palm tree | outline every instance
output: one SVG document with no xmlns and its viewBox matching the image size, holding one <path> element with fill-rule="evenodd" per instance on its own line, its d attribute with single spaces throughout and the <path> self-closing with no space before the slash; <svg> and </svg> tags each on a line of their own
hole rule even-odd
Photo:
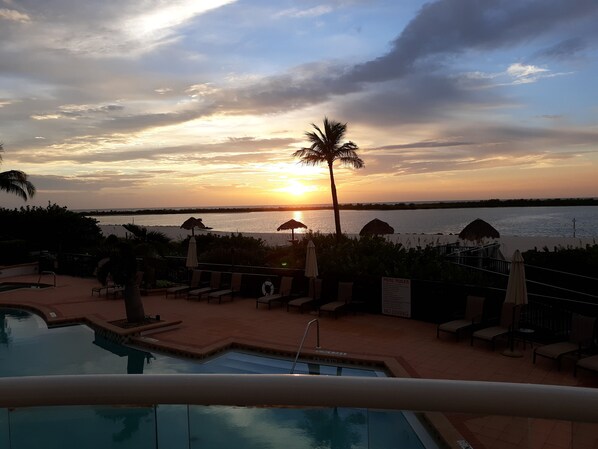
<svg viewBox="0 0 598 449">
<path fill-rule="evenodd" d="M 316 132 L 306 132 L 305 134 L 311 144 L 310 147 L 300 149 L 293 153 L 293 157 L 300 158 L 301 163 L 307 165 L 317 165 L 326 162 L 328 166 L 331 184 L 331 189 L 334 213 L 336 232 L 337 237 L 342 236 L 340 221 L 340 216 L 338 200 L 333 170 L 333 164 L 337 159 L 343 165 L 347 165 L 358 169 L 364 166 L 363 160 L 359 158 L 356 152 L 359 149 L 357 145 L 350 141 L 341 143 L 344 138 L 348 124 L 329 120 L 325 116 L 323 132 L 317 125 L 313 124 L 312 125 Z"/>
<path fill-rule="evenodd" d="M 130 323 L 143 323 L 145 319 L 145 314 L 140 291 L 137 275 L 138 271 L 134 245 L 128 241 L 119 241 L 112 247 L 108 260 L 97 268 L 97 278 L 103 285 L 107 285 L 108 277 L 111 276 L 115 283 L 124 287 L 123 295 L 127 320 Z"/>
<path fill-rule="evenodd" d="M 35 186 L 29 181 L 26 173 L 16 170 L 10 170 L 8 171 L 0 172 L 0 190 L 14 194 L 26 200 L 34 195 L 36 191 Z M 2 157 L 1 153 L 5 150 L 0 142 L 0 164 L 2 161 Z"/>
</svg>

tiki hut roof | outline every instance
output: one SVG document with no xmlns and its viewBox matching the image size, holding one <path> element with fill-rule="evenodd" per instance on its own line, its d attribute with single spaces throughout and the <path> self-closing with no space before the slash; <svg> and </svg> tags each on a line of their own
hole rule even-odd
<svg viewBox="0 0 598 449">
<path fill-rule="evenodd" d="M 360 236 L 369 235 L 377 235 L 394 234 L 394 228 L 387 223 L 376 218 L 366 224 L 361 230 L 359 234 Z"/>
<path fill-rule="evenodd" d="M 194 229 L 196 228 L 203 229 L 207 230 L 212 228 L 205 226 L 201 218 L 197 218 L 191 217 L 185 221 L 180 227 L 180 228 L 190 230 L 192 231 L 192 235 L 194 235 Z"/>
<path fill-rule="evenodd" d="M 293 219 L 290 220 L 280 225 L 277 229 L 277 231 L 285 230 L 289 230 L 289 229 L 293 230 L 299 228 L 306 228 L 308 227 L 304 224 L 300 222 Z"/>
<path fill-rule="evenodd" d="M 466 240 L 477 241 L 481 240 L 484 238 L 500 238 L 499 232 L 492 226 L 483 220 L 478 218 L 466 226 L 459 234 L 459 238 Z"/>
</svg>

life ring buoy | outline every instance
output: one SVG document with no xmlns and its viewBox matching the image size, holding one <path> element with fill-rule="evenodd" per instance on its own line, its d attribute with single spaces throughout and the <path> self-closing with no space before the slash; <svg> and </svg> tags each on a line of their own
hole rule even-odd
<svg viewBox="0 0 598 449">
<path fill-rule="evenodd" d="M 274 286 L 272 282 L 270 281 L 265 281 L 262 285 L 262 292 L 264 296 L 270 296 L 274 294 Z"/>
</svg>

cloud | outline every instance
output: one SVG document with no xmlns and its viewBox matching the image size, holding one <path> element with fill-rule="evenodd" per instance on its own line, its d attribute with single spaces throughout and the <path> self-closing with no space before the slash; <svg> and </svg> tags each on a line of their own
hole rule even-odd
<svg viewBox="0 0 598 449">
<path fill-rule="evenodd" d="M 150 52 L 158 46 L 170 43 L 177 39 L 175 32 L 195 18 L 212 10 L 226 5 L 236 0 L 209 0 L 198 2 L 194 0 L 174 0 L 170 1 L 158 0 L 135 0 L 124 3 L 114 0 L 107 0 L 93 5 L 75 0 L 58 0 L 54 1 L 29 3 L 27 14 L 4 9 L 0 10 L 0 17 L 29 24 L 27 41 L 13 45 L 23 48 L 42 48 L 67 51 L 72 53 L 96 57 L 131 57 Z"/>
<path fill-rule="evenodd" d="M 534 58 L 561 59 L 569 59 L 574 57 L 580 53 L 588 47 L 588 42 L 584 39 L 578 36 L 576 36 L 561 41 L 547 48 L 543 48 L 534 55 Z"/>
<path fill-rule="evenodd" d="M 96 114 L 108 114 L 117 111 L 121 111 L 125 108 L 120 105 L 108 104 L 110 105 L 100 105 L 96 106 L 86 105 L 66 105 L 62 106 L 55 112 L 34 115 L 30 116 L 35 120 L 44 120 L 65 118 L 72 119 L 86 118 Z"/>
<path fill-rule="evenodd" d="M 286 156 L 291 152 L 290 146 L 298 142 L 294 139 L 284 138 L 258 139 L 250 137 L 242 138 L 232 138 L 215 144 L 168 146 L 147 146 L 142 149 L 130 149 L 125 135 L 116 135 L 111 137 L 75 139 L 63 143 L 59 145 L 53 145 L 51 151 L 32 155 L 31 151 L 13 152 L 11 157 L 19 163 L 61 163 L 68 162 L 80 164 L 108 163 L 117 165 L 142 161 L 176 161 L 188 163 L 207 162 L 211 164 L 230 164 L 250 162 L 267 157 L 269 153 L 276 155 L 282 153 Z M 123 148 L 110 148 L 105 144 L 109 141 L 113 145 L 120 140 L 123 142 Z"/>
<path fill-rule="evenodd" d="M 321 16 L 329 13 L 333 11 L 332 7 L 328 5 L 319 5 L 314 7 L 306 9 L 300 9 L 294 8 L 281 11 L 275 14 L 274 17 L 275 19 L 288 17 L 293 18 L 311 18 Z"/>
<path fill-rule="evenodd" d="M 476 126 L 455 128 L 449 131 L 441 131 L 437 139 L 432 140 L 392 144 L 366 150 L 365 157 L 369 160 L 374 159 L 376 163 L 368 163 L 366 169 L 368 174 L 405 175 L 428 174 L 456 171 L 465 171 L 511 167 L 534 167 L 540 164 L 557 166 L 565 161 L 573 163 L 595 153 L 594 143 L 598 137 L 598 132 L 581 129 L 529 127 L 510 125 L 497 126 L 476 122 Z M 451 134 L 466 137 L 466 139 L 451 138 Z"/>
<path fill-rule="evenodd" d="M 515 84 L 519 84 L 535 82 L 540 78 L 545 76 L 550 70 L 531 65 L 526 65 L 519 63 L 514 63 L 509 66 L 507 70 L 507 74 L 513 78 Z"/>
<path fill-rule="evenodd" d="M 346 75 L 348 79 L 361 82 L 383 81 L 401 77 L 417 69 L 418 65 L 437 66 L 445 61 L 448 57 L 468 51 L 492 50 L 514 46 L 528 39 L 533 39 L 553 31 L 574 20 L 590 21 L 598 17 L 598 8 L 593 0 L 524 0 L 520 1 L 502 0 L 483 1 L 473 0 L 442 0 L 425 4 L 414 19 L 409 23 L 393 43 L 391 51 L 375 60 L 358 65 Z"/>
<path fill-rule="evenodd" d="M 31 21 L 30 17 L 26 14 L 15 10 L 4 8 L 0 8 L 0 21 L 5 20 L 15 22 L 24 23 L 28 23 Z"/>
</svg>

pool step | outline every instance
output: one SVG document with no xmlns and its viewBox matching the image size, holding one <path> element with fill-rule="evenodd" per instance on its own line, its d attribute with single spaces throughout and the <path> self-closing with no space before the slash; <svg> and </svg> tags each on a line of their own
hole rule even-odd
<svg viewBox="0 0 598 449">
<path fill-rule="evenodd" d="M 244 374 L 289 374 L 292 366 L 292 361 L 278 358 L 233 351 L 221 355 L 204 363 L 202 371 L 215 373 Z M 295 374 L 329 375 L 334 376 L 342 375 L 349 376 L 385 377 L 385 374 L 379 371 L 365 368 L 341 367 L 334 366 L 312 362 L 299 361 L 295 368 Z"/>
</svg>

